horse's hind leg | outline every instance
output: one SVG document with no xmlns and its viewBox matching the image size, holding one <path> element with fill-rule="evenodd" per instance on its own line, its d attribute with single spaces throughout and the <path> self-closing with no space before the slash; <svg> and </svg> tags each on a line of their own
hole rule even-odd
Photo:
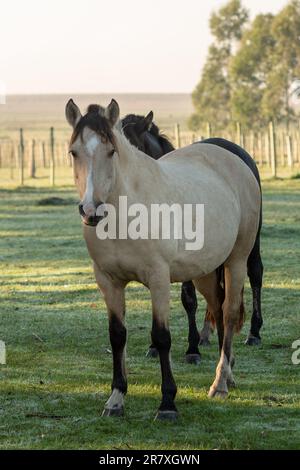
<svg viewBox="0 0 300 470">
<path fill-rule="evenodd" d="M 216 376 L 209 392 L 209 397 L 220 397 L 225 398 L 228 393 L 228 385 L 234 385 L 234 380 L 232 374 L 233 359 L 232 348 L 232 343 L 234 331 L 241 328 L 244 317 L 243 299 L 242 298 L 244 281 L 246 274 L 246 260 L 240 259 L 232 259 L 225 265 L 225 298 L 223 306 L 224 335 L 220 358 L 216 371 Z"/>
<path fill-rule="evenodd" d="M 204 321 L 202 330 L 200 332 L 200 345 L 205 346 L 209 346 L 210 344 L 210 336 L 214 329 L 214 321 L 212 321 L 211 314 L 207 305 Z M 223 282 L 224 271 L 222 266 L 216 270 L 216 272 L 217 278 L 219 283 Z"/>
<path fill-rule="evenodd" d="M 213 321 L 216 325 L 218 334 L 219 344 L 219 348 L 221 348 L 223 343 L 223 336 L 224 332 L 223 325 L 223 318 L 222 305 L 224 298 L 224 291 L 219 282 L 215 271 L 210 274 L 204 277 L 194 280 L 194 283 L 197 289 L 205 298 L 207 302 L 207 315 L 209 318 L 209 322 Z"/>
<path fill-rule="evenodd" d="M 200 362 L 201 358 L 200 352 L 198 347 L 200 338 L 196 323 L 197 299 L 194 285 L 192 281 L 182 283 L 181 296 L 182 303 L 184 307 L 187 314 L 189 327 L 188 343 L 188 348 L 186 352 L 186 362 L 193 364 L 197 364 Z"/>
<path fill-rule="evenodd" d="M 204 320 L 202 329 L 200 332 L 200 340 L 199 344 L 203 346 L 210 346 L 210 336 L 213 330 L 213 329 L 210 317 L 210 313 L 208 307 L 209 306 L 207 306 Z"/>
<path fill-rule="evenodd" d="M 245 344 L 250 345 L 259 345 L 261 341 L 260 330 L 263 324 L 263 320 L 261 310 L 261 293 L 263 273 L 263 266 L 260 254 L 260 246 L 259 233 L 258 235 L 253 248 L 249 256 L 247 263 L 247 270 L 250 283 L 252 291 L 253 301 L 253 311 L 251 319 L 251 324 L 250 331 Z"/>
</svg>

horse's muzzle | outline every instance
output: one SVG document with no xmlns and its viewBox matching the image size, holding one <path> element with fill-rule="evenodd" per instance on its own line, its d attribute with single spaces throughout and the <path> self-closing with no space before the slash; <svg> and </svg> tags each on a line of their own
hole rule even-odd
<svg viewBox="0 0 300 470">
<path fill-rule="evenodd" d="M 81 204 L 79 204 L 79 212 L 81 216 L 82 220 L 85 225 L 92 226 L 97 226 L 98 222 L 102 220 L 103 218 L 103 216 L 93 215 L 95 216 L 89 216 L 84 212 L 83 205 Z M 100 205 L 102 204 L 101 202 Z"/>
</svg>

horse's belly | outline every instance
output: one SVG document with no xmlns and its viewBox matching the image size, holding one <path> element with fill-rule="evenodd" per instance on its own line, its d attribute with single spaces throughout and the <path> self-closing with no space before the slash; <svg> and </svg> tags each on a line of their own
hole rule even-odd
<svg viewBox="0 0 300 470">
<path fill-rule="evenodd" d="M 176 257 L 172 261 L 170 268 L 170 272 L 171 282 L 182 282 L 204 276 L 212 272 L 221 265 L 222 265 L 229 256 L 234 246 L 237 234 L 236 232 L 232 231 L 232 236 L 222 240 L 220 239 L 218 244 L 211 246 L 209 240 L 205 246 L 205 241 L 202 249 L 195 251 L 190 251 L 186 250 L 178 253 Z"/>
</svg>

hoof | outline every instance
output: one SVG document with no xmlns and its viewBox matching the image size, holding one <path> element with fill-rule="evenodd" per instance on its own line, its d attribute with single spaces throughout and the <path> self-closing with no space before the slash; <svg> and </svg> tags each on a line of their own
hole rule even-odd
<svg viewBox="0 0 300 470">
<path fill-rule="evenodd" d="M 123 407 L 110 408 L 104 408 L 102 415 L 103 416 L 119 417 L 124 416 L 124 407 L 122 406 Z"/>
<path fill-rule="evenodd" d="M 186 354 L 185 358 L 187 363 L 189 364 L 193 364 L 197 365 L 200 364 L 201 360 L 201 355 L 196 353 L 192 353 L 194 354 Z"/>
<path fill-rule="evenodd" d="M 209 391 L 208 396 L 210 398 L 217 398 L 226 399 L 228 395 L 228 391 L 224 390 L 219 390 L 214 387 L 211 387 Z"/>
<path fill-rule="evenodd" d="M 156 415 L 154 420 L 169 421 L 175 421 L 178 417 L 178 412 L 174 410 L 168 411 L 159 410 Z"/>
<path fill-rule="evenodd" d="M 245 342 L 245 345 L 254 346 L 259 346 L 261 343 L 261 339 L 250 334 L 249 335 Z"/>
<path fill-rule="evenodd" d="M 152 347 L 150 347 L 146 354 L 146 357 L 151 358 L 157 358 L 159 354 L 157 349 Z"/>
<path fill-rule="evenodd" d="M 206 337 L 200 337 L 200 339 L 199 344 L 203 346 L 209 346 L 211 345 L 210 340 Z"/>
</svg>

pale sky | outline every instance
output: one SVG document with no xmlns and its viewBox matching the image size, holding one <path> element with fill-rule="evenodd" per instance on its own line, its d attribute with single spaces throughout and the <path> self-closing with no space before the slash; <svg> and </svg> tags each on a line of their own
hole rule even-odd
<svg viewBox="0 0 300 470">
<path fill-rule="evenodd" d="M 198 81 L 211 38 L 209 34 L 208 20 L 211 12 L 224 4 L 226 0 L 71 0 L 2 0 L 0 10 L 0 82 L 5 83 L 8 94 L 21 93 L 71 93 L 150 92 L 191 92 Z M 252 17 L 259 12 L 277 12 L 286 4 L 288 0 L 244 0 L 244 4 L 250 11 Z"/>
</svg>

